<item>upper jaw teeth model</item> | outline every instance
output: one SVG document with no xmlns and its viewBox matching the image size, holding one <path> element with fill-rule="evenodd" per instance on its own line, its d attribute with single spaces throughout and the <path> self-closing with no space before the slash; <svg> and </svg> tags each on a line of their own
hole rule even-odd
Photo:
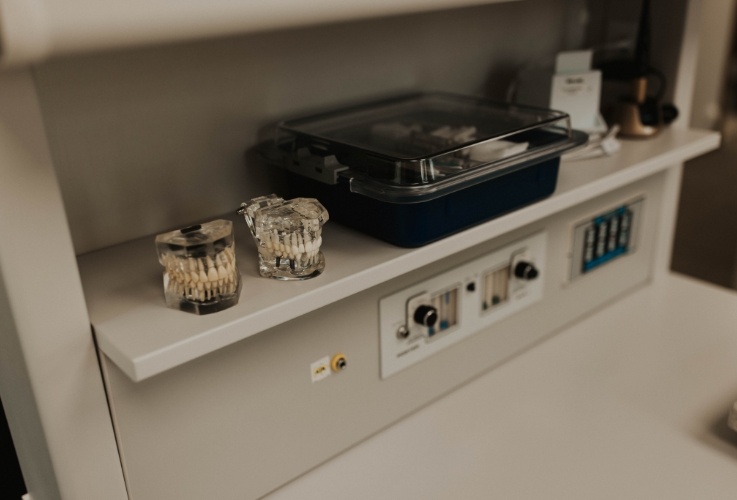
<svg viewBox="0 0 737 500">
<path fill-rule="evenodd" d="M 165 269 L 164 276 L 164 285 L 166 301 L 168 307 L 202 315 L 222 310 L 237 304 L 241 287 L 240 274 L 236 266 L 232 221 L 218 220 L 211 222 L 161 234 L 156 237 L 156 244 L 159 261 Z"/>
<path fill-rule="evenodd" d="M 315 277 L 322 273 L 325 265 L 325 258 L 320 250 L 322 242 L 322 227 L 329 218 L 328 212 L 317 200 L 310 198 L 296 198 L 288 201 L 273 194 L 256 198 L 242 204 L 238 212 L 245 219 L 258 247 L 259 257 L 259 271 L 261 276 L 283 280 L 302 280 Z"/>
</svg>

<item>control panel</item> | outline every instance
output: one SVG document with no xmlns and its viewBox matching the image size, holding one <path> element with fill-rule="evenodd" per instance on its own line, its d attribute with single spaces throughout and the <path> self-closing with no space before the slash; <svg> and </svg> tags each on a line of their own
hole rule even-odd
<svg viewBox="0 0 737 500">
<path fill-rule="evenodd" d="M 488 254 L 381 299 L 380 304 L 381 377 L 386 378 L 534 303 L 542 298 L 546 234 L 541 232 L 500 248 Z"/>
<path fill-rule="evenodd" d="M 644 198 L 639 198 L 630 202 L 622 204 L 578 223 L 574 226 L 573 237 L 571 279 L 575 279 L 600 267 L 621 256 L 631 253 L 635 250 L 639 224 L 644 203 Z"/>
</svg>

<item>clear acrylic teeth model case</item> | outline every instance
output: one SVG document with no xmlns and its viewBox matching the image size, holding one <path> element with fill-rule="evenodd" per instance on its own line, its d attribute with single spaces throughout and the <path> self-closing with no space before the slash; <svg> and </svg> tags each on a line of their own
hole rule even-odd
<svg viewBox="0 0 737 500">
<path fill-rule="evenodd" d="M 158 235 L 155 240 L 159 261 L 164 268 L 164 288 L 167 307 L 202 315 L 219 311 L 237 304 L 241 288 L 241 279 L 236 264 L 232 221 L 217 220 Z"/>
<path fill-rule="evenodd" d="M 311 198 L 296 198 L 288 201 L 273 194 L 256 198 L 242 204 L 238 213 L 244 217 L 258 246 L 259 268 L 261 276 L 281 280 L 302 280 L 312 278 L 321 274 L 325 266 L 325 259 L 321 251 L 322 239 L 322 227 L 329 219 L 328 211 L 316 200 Z"/>
</svg>

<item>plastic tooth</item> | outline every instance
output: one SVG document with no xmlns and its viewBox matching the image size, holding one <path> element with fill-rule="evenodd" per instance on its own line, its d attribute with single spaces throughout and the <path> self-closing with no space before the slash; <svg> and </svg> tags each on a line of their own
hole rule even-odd
<svg viewBox="0 0 737 500">
<path fill-rule="evenodd" d="M 210 267 L 208 270 L 208 281 L 213 290 L 215 289 L 217 285 L 217 281 L 219 280 L 218 272 L 216 267 Z"/>
<path fill-rule="evenodd" d="M 223 280 L 227 278 L 227 273 L 228 275 L 226 268 L 221 264 L 217 269 L 217 275 L 219 280 Z"/>
<path fill-rule="evenodd" d="M 221 259 L 223 265 L 224 265 L 231 260 L 231 256 L 232 250 L 230 247 L 226 247 L 223 252 L 222 251 L 219 255 L 220 260 Z"/>
<path fill-rule="evenodd" d="M 291 237 L 289 238 L 290 240 L 290 252 L 291 258 L 295 258 L 299 253 L 299 245 L 297 237 L 295 233 L 292 233 Z"/>
</svg>

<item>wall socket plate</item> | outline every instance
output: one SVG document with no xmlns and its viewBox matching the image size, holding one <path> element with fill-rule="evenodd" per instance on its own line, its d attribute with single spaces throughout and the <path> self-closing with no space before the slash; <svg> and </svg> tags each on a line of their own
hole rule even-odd
<svg viewBox="0 0 737 500">
<path fill-rule="evenodd" d="M 381 378 L 386 378 L 529 306 L 542 298 L 546 251 L 546 232 L 540 232 L 505 246 L 485 255 L 383 298 L 379 302 L 380 320 Z M 514 268 L 522 263 L 531 266 L 524 278 L 515 276 Z M 430 325 L 419 323 L 420 318 L 429 318 Z"/>
</svg>

